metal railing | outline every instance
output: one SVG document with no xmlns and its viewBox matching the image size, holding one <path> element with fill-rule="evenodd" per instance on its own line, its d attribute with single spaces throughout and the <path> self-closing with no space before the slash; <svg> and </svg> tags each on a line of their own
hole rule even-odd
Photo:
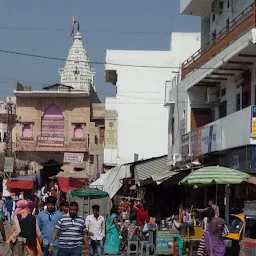
<svg viewBox="0 0 256 256">
<path fill-rule="evenodd" d="M 254 3 L 248 7 L 239 15 L 232 21 L 231 21 L 227 27 L 226 27 L 205 45 L 190 57 L 182 63 L 182 80 L 189 74 L 200 67 L 216 55 L 229 45 L 231 43 L 243 35 L 251 29 L 256 27 L 256 15 L 255 3 Z"/>
</svg>

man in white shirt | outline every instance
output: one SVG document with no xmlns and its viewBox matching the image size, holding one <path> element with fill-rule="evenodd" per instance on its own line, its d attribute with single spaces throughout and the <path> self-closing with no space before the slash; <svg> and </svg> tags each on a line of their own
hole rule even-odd
<svg viewBox="0 0 256 256">
<path fill-rule="evenodd" d="M 94 205 L 92 206 L 93 214 L 86 217 L 86 225 L 88 232 L 90 236 L 89 238 L 90 248 L 90 256 L 92 256 L 96 255 L 96 249 L 97 251 L 98 256 L 103 256 L 103 240 L 105 236 L 105 220 L 103 216 L 99 215 L 100 208 L 99 205 Z"/>
</svg>

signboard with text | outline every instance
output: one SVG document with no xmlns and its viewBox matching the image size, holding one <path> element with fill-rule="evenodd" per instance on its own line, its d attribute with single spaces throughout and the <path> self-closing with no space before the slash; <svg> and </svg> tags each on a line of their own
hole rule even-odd
<svg viewBox="0 0 256 256">
<path fill-rule="evenodd" d="M 172 254 L 173 252 L 173 247 L 174 237 L 178 236 L 177 235 L 167 230 L 168 231 L 157 231 L 156 234 L 156 253 L 159 254 Z"/>
<path fill-rule="evenodd" d="M 12 157 L 5 157 L 4 170 L 4 172 L 11 173 L 13 172 L 14 164 L 14 158 Z"/>
<path fill-rule="evenodd" d="M 84 154 L 82 153 L 66 153 L 68 152 L 64 153 L 64 163 L 74 163 L 79 164 L 77 163 L 82 163 L 84 159 Z"/>
<path fill-rule="evenodd" d="M 251 136 L 252 138 L 256 138 L 256 106 L 253 106 L 252 109 L 252 114 L 251 129 Z"/>
<path fill-rule="evenodd" d="M 64 147 L 64 138 L 52 137 L 48 137 L 38 136 L 38 146 L 45 147 Z"/>
</svg>

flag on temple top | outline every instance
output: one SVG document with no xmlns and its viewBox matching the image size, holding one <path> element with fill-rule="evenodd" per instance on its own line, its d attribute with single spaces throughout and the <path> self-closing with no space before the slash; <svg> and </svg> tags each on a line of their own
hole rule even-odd
<svg viewBox="0 0 256 256">
<path fill-rule="evenodd" d="M 74 36 L 74 25 L 75 25 L 77 21 L 76 22 L 74 17 L 73 15 L 71 23 L 72 27 L 72 32 L 71 30 L 70 38 L 73 34 Z"/>
</svg>

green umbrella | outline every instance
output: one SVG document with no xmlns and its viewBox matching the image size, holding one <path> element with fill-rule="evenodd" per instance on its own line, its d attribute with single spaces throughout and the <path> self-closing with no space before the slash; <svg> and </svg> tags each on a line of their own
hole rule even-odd
<svg viewBox="0 0 256 256">
<path fill-rule="evenodd" d="M 204 184 L 202 185 L 213 184 L 239 184 L 251 176 L 247 173 L 243 172 L 233 169 L 220 166 L 207 166 L 209 167 L 205 167 L 198 169 L 191 173 L 189 175 L 182 179 L 180 183 L 184 185 L 197 185 Z"/>
</svg>

